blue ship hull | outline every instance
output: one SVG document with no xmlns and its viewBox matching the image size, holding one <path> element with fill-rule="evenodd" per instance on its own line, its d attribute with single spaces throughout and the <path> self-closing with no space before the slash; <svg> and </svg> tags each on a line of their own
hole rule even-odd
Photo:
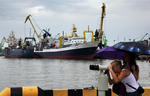
<svg viewBox="0 0 150 96">
<path fill-rule="evenodd" d="M 34 49 L 33 48 L 29 49 L 31 48 L 27 49 L 4 49 L 3 51 L 3 55 L 7 58 L 33 58 L 34 56 Z"/>
<path fill-rule="evenodd" d="M 3 53 L 6 58 L 50 58 L 54 59 L 52 58 L 59 59 L 93 59 L 94 56 L 96 52 L 97 48 L 97 42 L 93 43 L 94 42 L 90 42 L 88 43 L 78 44 L 72 45 L 67 47 L 57 48 L 44 49 L 40 51 L 38 50 L 34 50 L 34 48 L 32 47 L 28 47 L 25 49 L 9 49 L 7 48 L 3 50 Z"/>
<path fill-rule="evenodd" d="M 63 59 L 93 59 L 93 56 L 96 51 L 97 47 L 92 47 L 90 48 L 75 49 L 73 50 L 60 51 L 54 52 L 34 52 L 34 50 L 32 49 L 24 49 L 26 50 L 20 49 L 4 49 L 3 51 L 3 55 L 7 58 L 48 58 Z"/>
<path fill-rule="evenodd" d="M 70 50 L 58 51 L 51 52 L 45 51 L 46 52 L 42 51 L 41 52 L 39 51 L 40 52 L 35 52 L 36 56 L 36 57 L 43 58 L 48 58 L 63 59 L 93 59 L 93 57 L 96 51 L 97 47 L 91 47 L 89 48 L 83 48 Z"/>
</svg>

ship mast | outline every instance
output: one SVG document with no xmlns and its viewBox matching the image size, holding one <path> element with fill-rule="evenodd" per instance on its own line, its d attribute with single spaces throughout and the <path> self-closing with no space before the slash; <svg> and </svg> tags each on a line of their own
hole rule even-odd
<svg viewBox="0 0 150 96">
<path fill-rule="evenodd" d="M 105 3 L 103 3 L 101 16 L 101 20 L 100 25 L 99 34 L 98 39 L 99 37 L 99 43 L 102 44 L 102 40 L 103 30 L 103 20 L 106 12 L 105 11 L 105 7 L 106 9 Z"/>
<path fill-rule="evenodd" d="M 75 25 L 74 23 L 73 26 L 72 37 L 77 37 L 79 35 L 76 34 L 77 30 L 76 26 Z"/>
</svg>

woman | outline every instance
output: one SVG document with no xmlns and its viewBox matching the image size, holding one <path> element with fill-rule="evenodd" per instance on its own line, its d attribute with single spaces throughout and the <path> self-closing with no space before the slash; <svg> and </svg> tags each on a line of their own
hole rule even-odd
<svg viewBox="0 0 150 96">
<path fill-rule="evenodd" d="M 129 53 L 125 53 L 125 56 L 123 60 L 124 64 L 124 68 L 130 70 L 132 72 L 136 79 L 137 82 L 139 78 L 139 67 L 136 63 L 136 55 L 132 53 L 128 52 Z"/>
<path fill-rule="evenodd" d="M 125 85 L 126 91 L 126 95 L 122 95 L 125 96 L 142 96 L 143 90 L 144 89 L 140 90 L 141 88 L 137 82 L 133 74 L 130 70 L 122 68 L 121 61 L 116 61 L 116 60 L 114 61 L 110 64 L 108 68 L 110 73 L 111 73 L 111 74 L 113 78 L 114 79 L 110 79 L 110 78 L 109 76 L 109 81 L 112 85 L 113 84 L 121 82 Z"/>
</svg>

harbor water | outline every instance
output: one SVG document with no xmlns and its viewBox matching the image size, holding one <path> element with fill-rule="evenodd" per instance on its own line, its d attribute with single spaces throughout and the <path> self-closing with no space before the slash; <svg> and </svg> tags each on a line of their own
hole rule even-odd
<svg viewBox="0 0 150 96">
<path fill-rule="evenodd" d="M 98 72 L 93 71 L 89 70 L 89 65 L 92 64 L 101 64 L 106 65 L 110 64 L 111 60 L 72 60 L 52 59 L 9 59 L 2 57 L 0 57 L 0 91 L 7 87 L 12 87 L 31 86 L 38 86 L 42 88 L 43 89 L 66 89 L 71 88 L 75 89 L 80 88 L 90 87 L 92 86 L 97 87 L 98 81 L 97 83 Z M 137 61 L 138 64 L 140 68 L 140 78 L 139 82 L 142 86 L 146 87 L 150 87 L 150 63 L 149 63 L 145 61 Z"/>
</svg>

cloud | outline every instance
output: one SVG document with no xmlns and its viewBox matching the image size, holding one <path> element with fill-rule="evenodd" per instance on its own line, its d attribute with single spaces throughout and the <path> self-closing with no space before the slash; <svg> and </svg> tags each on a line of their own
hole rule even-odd
<svg viewBox="0 0 150 96">
<path fill-rule="evenodd" d="M 32 27 L 30 26 L 32 25 L 24 25 L 24 21 L 26 16 L 30 14 L 32 15 L 32 16 L 42 28 L 49 27 L 51 27 L 51 32 L 54 34 L 58 34 L 56 33 L 64 31 L 69 34 L 72 30 L 72 24 L 76 24 L 78 29 L 78 33 L 82 35 L 82 32 L 87 29 L 87 25 L 91 25 L 91 29 L 94 31 L 97 28 L 99 28 L 101 10 L 101 6 L 104 1 L 106 5 L 106 16 L 104 20 L 104 31 L 107 37 L 110 42 L 113 42 L 114 39 L 118 38 L 118 41 L 123 40 L 124 37 L 128 38 L 126 39 L 139 37 L 145 34 L 145 32 L 149 32 L 149 28 L 150 22 L 148 21 L 150 16 L 149 9 L 150 11 L 150 5 L 149 7 L 150 1 L 148 0 L 95 0 L 44 0 L 1 0 L 0 3 L 0 27 L 2 32 L 3 32 L 1 36 L 7 36 L 10 31 L 13 30 L 17 33 L 23 32 L 21 33 L 25 34 L 29 33 L 24 31 L 27 30 Z M 39 31 L 37 27 L 38 32 L 40 32 L 40 29 Z M 19 35 L 21 34 L 16 34 Z"/>
<path fill-rule="evenodd" d="M 35 16 L 51 16 L 55 13 L 53 11 L 46 9 L 44 6 L 40 5 L 38 6 L 33 7 L 26 9 L 25 10 L 26 15 L 27 14 L 31 14 Z"/>
</svg>

